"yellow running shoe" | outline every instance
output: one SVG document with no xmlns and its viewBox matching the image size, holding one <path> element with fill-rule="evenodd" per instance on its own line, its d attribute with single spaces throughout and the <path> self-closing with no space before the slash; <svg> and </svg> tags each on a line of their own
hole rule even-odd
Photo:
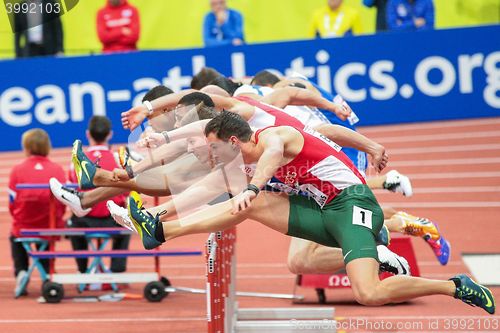
<svg viewBox="0 0 500 333">
<path fill-rule="evenodd" d="M 120 165 L 127 173 L 129 177 L 129 179 L 133 179 L 135 175 L 132 169 L 132 159 L 131 157 L 129 148 L 126 146 L 120 146 L 118 152 L 118 156 L 120 164 Z"/>
<path fill-rule="evenodd" d="M 451 245 L 440 233 L 437 224 L 425 218 L 422 218 L 411 215 L 404 212 L 398 212 L 395 216 L 401 219 L 403 223 L 403 232 L 408 235 L 422 237 L 431 248 L 441 265 L 446 265 L 450 259 L 451 251 Z"/>
<path fill-rule="evenodd" d="M 437 228 L 434 223 L 427 219 L 414 216 L 404 212 L 397 212 L 394 216 L 402 220 L 403 224 L 404 233 L 408 235 L 419 237 L 423 237 L 427 236 L 434 240 L 436 240 L 441 237 Z"/>
</svg>

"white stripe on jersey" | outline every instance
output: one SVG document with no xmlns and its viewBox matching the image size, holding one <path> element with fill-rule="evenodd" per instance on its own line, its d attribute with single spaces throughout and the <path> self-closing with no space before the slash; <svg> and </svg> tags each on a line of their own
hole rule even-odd
<svg viewBox="0 0 500 333">
<path fill-rule="evenodd" d="M 358 184 L 362 184 L 361 180 L 341 161 L 334 156 L 330 155 L 315 165 L 307 171 L 309 172 L 320 180 L 328 182 L 338 189 L 342 190 L 350 186 Z"/>
<path fill-rule="evenodd" d="M 260 129 L 271 126 L 274 126 L 276 122 L 276 117 L 275 117 L 269 113 L 266 112 L 257 107 L 254 107 L 255 111 L 252 117 L 247 123 L 251 126 L 249 127 Z"/>
</svg>

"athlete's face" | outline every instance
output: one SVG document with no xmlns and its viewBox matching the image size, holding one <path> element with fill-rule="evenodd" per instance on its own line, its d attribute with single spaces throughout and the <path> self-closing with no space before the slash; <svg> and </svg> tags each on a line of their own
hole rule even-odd
<svg viewBox="0 0 500 333">
<path fill-rule="evenodd" d="M 194 111 L 195 116 L 197 116 L 196 109 L 197 108 L 193 105 L 182 105 L 180 104 L 173 110 L 175 118 L 175 123 L 174 128 L 178 128 L 182 127 L 182 124 L 186 124 L 186 122 L 183 122 L 184 117 L 189 114 L 192 114 L 193 109 Z M 200 119 L 196 119 L 191 122 L 198 120 Z"/>
<path fill-rule="evenodd" d="M 328 4 L 329 6 L 332 10 L 336 10 L 342 3 L 342 0 L 328 0 Z"/>
<path fill-rule="evenodd" d="M 231 140 L 227 142 L 218 139 L 214 133 L 208 133 L 207 140 L 209 145 L 212 158 L 214 164 L 216 165 L 220 163 L 228 163 L 232 161 L 240 152 L 240 148 L 238 144 L 235 140 Z"/>
<path fill-rule="evenodd" d="M 169 131 L 174 129 L 175 121 L 175 113 L 171 110 L 164 110 L 164 112 L 148 120 L 149 125 L 157 132 L 160 132 L 165 130 Z"/>
<path fill-rule="evenodd" d="M 209 164 L 211 160 L 210 151 L 205 136 L 198 136 L 196 137 L 192 137 L 187 139 L 187 149 L 188 153 L 192 153 L 201 163 L 205 164 Z"/>
</svg>

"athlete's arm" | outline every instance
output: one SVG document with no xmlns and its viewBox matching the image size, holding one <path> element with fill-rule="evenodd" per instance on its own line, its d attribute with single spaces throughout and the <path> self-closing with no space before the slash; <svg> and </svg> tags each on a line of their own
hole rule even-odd
<svg viewBox="0 0 500 333">
<path fill-rule="evenodd" d="M 250 183 L 262 189 L 273 176 L 281 165 L 283 157 L 285 146 L 283 139 L 272 130 L 262 132 L 259 138 L 259 145 L 265 148 L 257 163 L 255 173 Z"/>
<path fill-rule="evenodd" d="M 169 131 L 164 131 L 160 133 L 152 133 L 139 140 L 137 144 L 140 147 L 144 148 L 146 147 L 155 148 L 167 143 L 172 143 L 179 140 L 186 139 L 190 137 L 200 136 L 204 136 L 204 131 L 206 124 L 212 119 L 204 119 L 191 123 L 180 128 Z"/>
<path fill-rule="evenodd" d="M 351 113 L 351 109 L 332 102 L 308 90 L 294 87 L 286 87 L 284 88 L 275 90 L 274 92 L 264 98 L 262 101 L 280 108 L 284 108 L 288 105 L 300 105 L 298 106 L 306 105 L 328 110 L 336 114 L 340 119 L 345 120 Z"/>
<path fill-rule="evenodd" d="M 383 171 L 388 161 L 388 156 L 385 152 L 385 147 L 359 133 L 345 127 L 339 125 L 325 124 L 318 126 L 314 129 L 328 138 L 341 146 L 351 147 L 364 152 L 372 156 L 372 163 L 377 172 Z"/>
<path fill-rule="evenodd" d="M 293 88 L 294 84 L 298 84 L 302 85 L 309 91 L 317 95 L 321 96 L 321 93 L 308 81 L 303 79 L 293 78 L 284 78 L 273 86 L 275 89 L 288 87 L 292 86 Z M 301 87 L 296 87 L 299 88 Z"/>
<path fill-rule="evenodd" d="M 255 112 L 255 107 L 251 105 L 232 97 L 224 97 L 222 96 L 209 94 L 217 108 L 222 110 L 223 109 L 230 112 L 236 113 L 243 117 L 247 121 L 251 119 Z"/>
<path fill-rule="evenodd" d="M 166 210 L 168 212 L 160 218 L 164 221 L 179 212 L 185 212 L 196 208 L 211 201 L 221 194 L 227 192 L 224 180 L 222 182 L 223 176 L 220 170 L 215 170 L 188 188 L 173 199 L 168 201 L 161 206 L 162 210 Z"/>
<path fill-rule="evenodd" d="M 121 119 L 124 129 L 128 129 L 133 130 L 139 126 L 146 118 L 151 118 L 163 114 L 164 109 L 172 108 L 176 106 L 181 98 L 186 95 L 195 91 L 196 90 L 189 89 L 181 92 L 175 93 L 160 97 L 150 102 L 153 108 L 153 114 L 149 115 L 149 112 L 146 106 L 142 104 L 134 107 L 127 111 L 121 114 Z"/>
<path fill-rule="evenodd" d="M 285 150 L 285 144 L 282 138 L 276 131 L 271 129 L 272 130 L 263 131 L 259 138 L 259 146 L 264 149 L 262 154 L 257 163 L 255 173 L 249 183 L 260 189 L 263 188 L 276 172 L 282 164 Z M 234 203 L 233 214 L 243 211 L 251 206 L 251 201 L 258 195 L 252 190 L 246 189 L 234 198 Z"/>
<path fill-rule="evenodd" d="M 163 145 L 155 149 L 150 150 L 144 155 L 144 159 L 137 163 L 132 166 L 132 170 L 135 175 L 149 169 L 160 165 L 164 165 L 172 162 L 179 157 L 187 152 L 187 145 L 186 140 L 179 140 L 169 145 Z"/>
</svg>

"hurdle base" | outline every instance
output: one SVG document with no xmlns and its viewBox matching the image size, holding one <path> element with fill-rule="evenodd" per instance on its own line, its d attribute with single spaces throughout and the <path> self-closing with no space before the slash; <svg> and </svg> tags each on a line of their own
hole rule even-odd
<svg viewBox="0 0 500 333">
<path fill-rule="evenodd" d="M 325 332 L 325 328 L 330 332 L 336 332 L 336 324 L 334 320 L 334 308 L 330 307 L 320 308 L 304 307 L 302 308 L 259 308 L 237 309 L 235 317 L 234 326 L 231 331 L 235 333 L 270 332 L 274 333 L 311 332 Z"/>
<path fill-rule="evenodd" d="M 284 299 L 288 299 L 296 301 L 300 301 L 304 300 L 304 296 L 302 295 L 287 294 L 271 293 L 246 292 L 237 291 L 236 290 L 235 295 L 239 297 L 248 297 L 267 298 Z M 202 294 L 206 294 L 206 289 L 191 288 L 185 287 L 176 287 L 170 286 L 165 288 L 165 291 L 171 293 L 181 292 L 182 293 Z"/>
<path fill-rule="evenodd" d="M 261 320 L 268 319 L 266 320 L 287 319 L 318 319 L 333 318 L 334 314 L 334 307 L 304 307 L 298 308 L 253 308 L 239 309 L 237 315 L 238 320 Z"/>
<path fill-rule="evenodd" d="M 235 332 L 240 333 L 260 333 L 264 332 L 281 333 L 308 332 L 323 333 L 327 330 L 329 332 L 336 332 L 336 324 L 334 320 L 324 321 L 326 320 L 276 320 L 274 321 L 242 321 L 236 323 Z"/>
</svg>

